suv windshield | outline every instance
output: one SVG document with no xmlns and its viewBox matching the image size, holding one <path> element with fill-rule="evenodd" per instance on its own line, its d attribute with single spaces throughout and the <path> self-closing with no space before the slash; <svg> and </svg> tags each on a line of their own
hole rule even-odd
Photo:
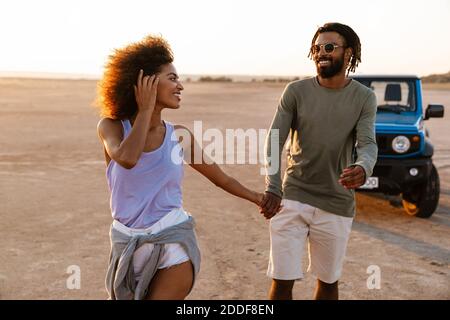
<svg viewBox="0 0 450 320">
<path fill-rule="evenodd" d="M 415 84 L 413 80 L 388 80 L 378 79 L 374 80 L 366 79 L 355 79 L 373 90 L 377 98 L 378 108 L 378 112 L 392 112 L 399 113 L 407 111 L 410 112 L 416 110 L 416 104 L 414 90 L 415 92 Z"/>
</svg>

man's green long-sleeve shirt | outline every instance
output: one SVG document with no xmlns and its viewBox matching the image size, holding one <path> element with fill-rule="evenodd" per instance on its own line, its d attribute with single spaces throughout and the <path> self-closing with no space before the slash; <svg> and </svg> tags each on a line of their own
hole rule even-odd
<svg viewBox="0 0 450 320">
<path fill-rule="evenodd" d="M 352 165 L 360 165 L 364 170 L 367 177 L 371 176 L 377 157 L 377 148 L 375 136 L 375 121 L 377 104 L 375 94 L 368 88 L 354 80 L 341 89 L 331 89 L 320 86 L 316 77 L 289 83 L 283 92 L 266 141 L 266 160 L 269 166 L 277 164 L 273 161 L 278 161 L 278 169 L 266 175 L 266 191 L 273 193 L 287 199 L 296 200 L 338 215 L 349 217 L 353 217 L 355 213 L 355 196 L 353 190 L 348 190 L 338 183 L 339 177 L 345 168 Z M 290 146 L 287 161 L 287 167 L 282 184 L 281 181 L 280 168 L 281 164 L 280 157 L 285 142 L 290 132 L 292 123 L 294 129 L 291 135 Z M 273 129 L 279 129 L 279 138 L 274 140 L 278 143 L 278 154 L 272 154 L 271 144 Z M 356 144 L 357 155 L 356 162 L 353 158 L 353 150 Z"/>
</svg>

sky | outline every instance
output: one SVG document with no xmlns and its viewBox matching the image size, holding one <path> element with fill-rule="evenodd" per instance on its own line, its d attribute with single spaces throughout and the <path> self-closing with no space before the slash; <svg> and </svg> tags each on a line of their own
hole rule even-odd
<svg viewBox="0 0 450 320">
<path fill-rule="evenodd" d="M 344 23 L 352 27 L 360 37 L 362 45 L 362 62 L 356 72 L 362 74 L 415 74 L 421 76 L 450 71 L 450 0 L 380 0 L 376 1 L 352 0 L 329 1 L 271 0 L 190 0 L 151 1 L 49 0 L 3 0 L 0 5 L 0 72 L 30 72 L 86 74 L 100 76 L 108 56 L 113 50 L 139 40 L 148 34 L 160 34 L 170 43 L 175 55 L 174 63 L 179 74 L 211 74 L 303 76 L 315 74 L 314 64 L 307 57 L 312 37 L 319 26 L 331 21 Z"/>
</svg>

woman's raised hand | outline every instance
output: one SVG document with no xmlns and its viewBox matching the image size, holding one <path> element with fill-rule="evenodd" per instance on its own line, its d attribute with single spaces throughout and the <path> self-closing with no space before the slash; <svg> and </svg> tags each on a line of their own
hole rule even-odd
<svg viewBox="0 0 450 320">
<path fill-rule="evenodd" d="M 139 73 L 138 78 L 137 85 L 134 85 L 135 96 L 138 108 L 138 111 L 148 111 L 153 112 L 156 102 L 157 91 L 157 87 L 159 82 L 159 78 L 157 75 L 147 76 L 143 77 L 143 70 L 141 69 Z"/>
</svg>

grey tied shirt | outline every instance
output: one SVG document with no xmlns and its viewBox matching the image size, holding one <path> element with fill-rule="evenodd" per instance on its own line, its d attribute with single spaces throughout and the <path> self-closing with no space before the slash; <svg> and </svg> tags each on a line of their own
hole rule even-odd
<svg viewBox="0 0 450 320">
<path fill-rule="evenodd" d="M 340 175 L 345 168 L 351 165 L 360 165 L 364 170 L 367 177 L 371 176 L 377 157 L 377 148 L 375 136 L 375 121 L 377 105 L 375 94 L 368 88 L 354 80 L 341 89 L 331 89 L 320 86 L 316 77 L 289 83 L 283 92 L 266 141 L 266 159 L 269 165 L 273 165 L 275 160 L 279 162 L 278 170 L 266 176 L 266 190 L 286 199 L 300 201 L 328 212 L 347 217 L 353 217 L 355 213 L 355 199 L 354 190 L 348 190 L 338 183 Z M 280 158 L 283 147 L 290 132 L 291 125 L 293 129 L 290 140 L 290 149 L 287 160 L 287 168 L 282 183 L 280 172 L 281 163 Z M 271 129 L 279 129 L 279 136 L 276 140 L 279 145 L 279 153 L 271 155 L 271 137 L 274 133 Z M 357 158 L 355 162 L 352 155 L 356 143 Z"/>
<path fill-rule="evenodd" d="M 186 251 L 194 267 L 194 278 L 199 271 L 200 265 L 200 253 L 197 243 L 194 230 L 194 219 L 190 216 L 187 220 L 175 225 L 166 228 L 155 234 L 148 234 L 129 236 L 115 229 L 111 226 L 110 232 L 111 240 L 111 247 L 110 260 L 106 278 L 106 287 L 111 300 L 142 300 L 146 296 L 149 285 L 156 271 L 161 257 L 164 244 L 171 243 L 179 243 Z M 138 283 L 135 278 L 133 262 L 133 255 L 136 250 L 145 243 L 154 243 L 154 248 L 148 261 L 144 267 Z"/>
</svg>

